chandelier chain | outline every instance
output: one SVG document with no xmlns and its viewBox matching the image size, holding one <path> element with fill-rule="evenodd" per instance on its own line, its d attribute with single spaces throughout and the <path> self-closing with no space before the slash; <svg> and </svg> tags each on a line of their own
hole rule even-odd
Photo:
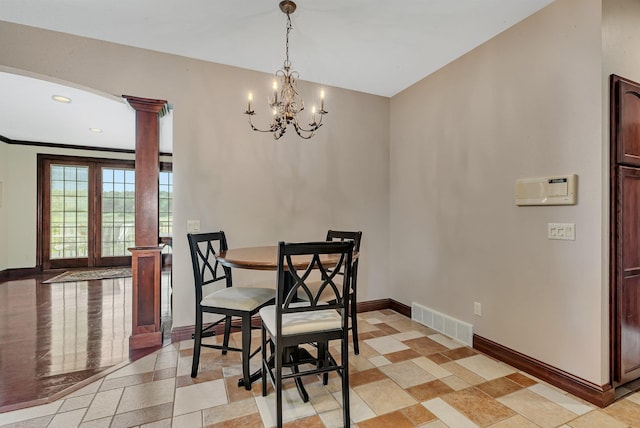
<svg viewBox="0 0 640 428">
<path fill-rule="evenodd" d="M 286 46 L 285 44 L 286 52 L 285 67 L 290 67 L 291 64 L 289 58 L 289 34 L 292 27 L 291 21 L 289 12 L 287 15 L 286 36 Z"/>
</svg>

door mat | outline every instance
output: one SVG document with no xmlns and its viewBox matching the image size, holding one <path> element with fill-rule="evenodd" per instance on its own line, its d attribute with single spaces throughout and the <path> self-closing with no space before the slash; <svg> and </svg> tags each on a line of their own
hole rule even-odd
<svg viewBox="0 0 640 428">
<path fill-rule="evenodd" d="M 42 282 L 45 283 L 52 283 L 67 282 L 84 281 L 106 279 L 132 277 L 131 268 L 116 268 L 102 269 L 80 270 L 68 271 Z"/>
</svg>

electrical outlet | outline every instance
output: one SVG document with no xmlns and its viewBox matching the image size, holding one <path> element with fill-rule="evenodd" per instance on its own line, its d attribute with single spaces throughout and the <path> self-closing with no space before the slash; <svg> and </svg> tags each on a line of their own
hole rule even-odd
<svg viewBox="0 0 640 428">
<path fill-rule="evenodd" d="M 198 220 L 187 220 L 187 232 L 199 232 L 200 230 L 200 221 Z"/>
<path fill-rule="evenodd" d="M 482 312 L 481 303 L 477 302 L 474 302 L 474 314 L 477 316 L 482 316 Z"/>
</svg>

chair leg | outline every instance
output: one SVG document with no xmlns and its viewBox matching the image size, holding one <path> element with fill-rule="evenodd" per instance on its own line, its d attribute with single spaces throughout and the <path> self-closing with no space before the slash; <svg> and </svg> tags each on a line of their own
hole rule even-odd
<svg viewBox="0 0 640 428">
<path fill-rule="evenodd" d="M 226 316 L 225 319 L 225 325 L 223 341 L 223 345 L 224 349 L 222 350 L 222 354 L 225 355 L 227 354 L 227 350 L 229 343 L 230 334 L 231 328 L 231 320 L 232 320 L 231 316 Z"/>
<path fill-rule="evenodd" d="M 292 373 L 297 374 L 299 373 L 299 362 L 298 349 L 294 348 L 288 348 L 285 352 L 288 356 L 288 362 L 291 363 L 291 369 Z M 302 377 L 295 377 L 294 380 L 295 383 L 301 398 L 303 401 L 305 403 L 309 401 L 309 397 L 307 392 L 302 381 Z"/>
<path fill-rule="evenodd" d="M 280 344 L 276 342 L 275 359 L 274 363 L 275 365 L 275 375 L 276 403 L 276 427 L 281 428 L 283 423 L 283 401 L 282 392 L 283 394 L 282 381 L 283 357 L 284 350 Z"/>
<path fill-rule="evenodd" d="M 262 359 L 261 363 L 262 367 L 261 373 L 262 391 L 262 396 L 267 396 L 267 372 L 269 369 L 267 350 L 266 330 L 263 323 L 261 330 L 261 351 Z"/>
<path fill-rule="evenodd" d="M 350 427 L 350 406 L 349 389 L 348 350 L 348 337 L 344 337 L 342 341 L 341 352 L 342 352 L 341 361 L 341 365 L 343 366 L 342 373 L 342 393 L 343 415 L 343 421 L 344 427 Z"/>
<path fill-rule="evenodd" d="M 352 293 L 350 301 L 351 322 L 351 326 L 354 351 L 354 355 L 359 355 L 358 327 L 357 326 L 357 315 L 356 294 Z"/>
<path fill-rule="evenodd" d="M 330 364 L 328 354 L 328 342 L 318 342 L 317 347 L 318 345 L 318 355 L 317 368 L 319 369 L 324 367 L 328 367 Z M 326 372 L 322 374 L 323 385 L 328 385 L 328 373 Z"/>
<path fill-rule="evenodd" d="M 194 337 L 194 343 L 192 359 L 192 366 L 191 377 L 194 378 L 197 376 L 199 364 L 200 353 L 201 349 L 202 333 L 202 313 L 199 307 L 196 310 L 196 319 Z"/>
<path fill-rule="evenodd" d="M 241 331 L 242 339 L 242 361 L 243 377 L 244 385 L 246 390 L 251 390 L 250 369 L 251 337 L 251 316 L 248 314 L 242 316 L 242 333 Z"/>
</svg>

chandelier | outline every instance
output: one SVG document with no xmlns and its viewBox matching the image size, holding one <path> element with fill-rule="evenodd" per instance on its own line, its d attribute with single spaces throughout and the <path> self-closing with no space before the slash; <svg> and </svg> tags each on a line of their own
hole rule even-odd
<svg viewBox="0 0 640 428">
<path fill-rule="evenodd" d="M 268 129 L 259 129 L 253 124 L 252 116 L 257 115 L 251 106 L 253 95 L 249 92 L 248 101 L 248 106 L 245 114 L 249 116 L 249 123 L 252 130 L 260 132 L 272 132 L 275 140 L 283 136 L 288 125 L 292 125 L 298 135 L 304 139 L 310 139 L 322 124 L 323 115 L 328 113 L 324 108 L 324 90 L 320 91 L 321 105 L 318 111 L 313 107 L 312 112 L 311 123 L 305 126 L 299 120 L 298 113 L 304 111 L 304 102 L 298 93 L 296 86 L 299 75 L 297 71 L 292 70 L 292 65 L 289 59 L 289 33 L 292 28 L 290 16 L 296 9 L 296 4 L 292 1 L 280 1 L 279 6 L 282 12 L 286 14 L 286 42 L 285 59 L 283 67 L 275 73 L 272 97 L 268 97 L 268 104 L 273 113 L 273 119 Z"/>
</svg>

